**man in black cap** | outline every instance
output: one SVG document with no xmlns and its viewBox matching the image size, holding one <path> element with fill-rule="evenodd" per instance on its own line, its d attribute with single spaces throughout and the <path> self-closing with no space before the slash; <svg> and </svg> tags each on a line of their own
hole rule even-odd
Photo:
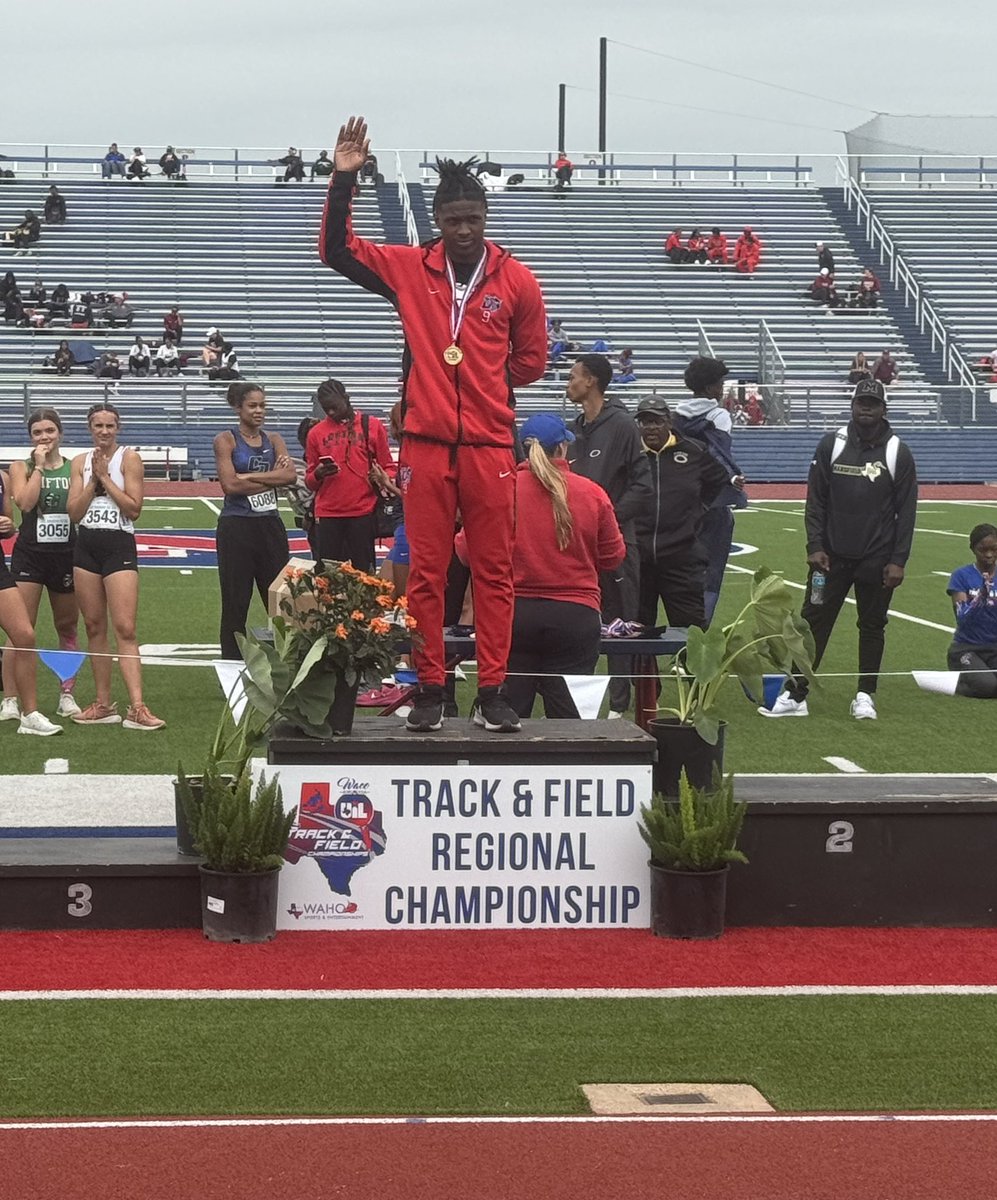
<svg viewBox="0 0 997 1200">
<path fill-rule="evenodd" d="M 712 458 L 702 443 L 673 431 L 670 407 L 661 397 L 649 396 L 639 402 L 636 418 L 650 467 L 653 490 L 652 503 L 638 515 L 637 524 L 640 570 L 638 621 L 647 626 L 657 625 L 658 604 L 663 603 L 669 626 L 705 626 L 704 599 L 706 555 L 698 539 L 705 511 L 730 481 L 724 468 Z"/>
<path fill-rule="evenodd" d="M 821 438 L 810 468 L 805 513 L 809 573 L 802 615 L 811 627 L 815 642 L 814 668 L 818 666 L 843 603 L 853 586 L 857 608 L 859 676 L 857 693 L 849 709 L 855 719 L 877 719 L 874 700 L 885 643 L 885 629 L 893 592 L 902 582 L 913 539 L 917 500 L 916 470 L 913 455 L 888 424 L 883 384 L 867 379 L 858 384 L 852 398 L 850 424 Z M 759 709 L 766 717 L 808 716 L 806 681 L 796 676 L 770 709 Z"/>
<path fill-rule="evenodd" d="M 748 506 L 744 489 L 744 477 L 734 458 L 731 440 L 732 418 L 721 405 L 727 368 L 722 360 L 709 357 L 696 357 L 690 361 L 684 375 L 685 384 L 694 395 L 675 406 L 672 426 L 676 433 L 702 442 L 710 454 L 725 471 L 730 482 L 713 501 L 703 519 L 700 537 L 707 556 L 706 579 L 704 600 L 706 621 L 710 622 L 717 603 L 733 538 L 734 522 L 731 507 L 742 508 Z"/>
</svg>

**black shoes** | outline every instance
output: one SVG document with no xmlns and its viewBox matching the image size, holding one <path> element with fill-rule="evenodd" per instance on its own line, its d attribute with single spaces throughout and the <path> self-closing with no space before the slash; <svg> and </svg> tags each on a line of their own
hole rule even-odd
<svg viewBox="0 0 997 1200">
<path fill-rule="evenodd" d="M 473 720 L 475 724 L 490 732 L 508 733 L 521 731 L 521 720 L 499 687 L 480 688 L 473 709 Z"/>
<path fill-rule="evenodd" d="M 415 732 L 432 732 L 442 729 L 444 701 L 443 688 L 436 685 L 422 685 L 416 694 L 413 706 L 406 720 L 406 729 Z"/>
</svg>

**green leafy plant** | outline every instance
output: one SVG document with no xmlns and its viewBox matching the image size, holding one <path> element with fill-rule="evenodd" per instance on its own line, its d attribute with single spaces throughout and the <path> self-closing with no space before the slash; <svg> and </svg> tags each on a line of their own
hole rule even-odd
<svg viewBox="0 0 997 1200">
<path fill-rule="evenodd" d="M 680 723 L 694 726 L 702 739 L 713 746 L 718 740 L 720 718 L 718 707 L 719 693 L 731 675 L 736 676 L 750 696 L 762 699 L 764 673 L 801 674 L 816 685 L 813 672 L 814 642 L 810 628 L 796 609 L 791 590 L 782 577 L 763 567 L 753 575 L 749 600 L 729 625 L 712 624 L 707 630 L 689 627 L 687 645 L 674 656 L 668 674 L 676 682 L 677 705 L 657 710 L 675 716 Z"/>
<path fill-rule="evenodd" d="M 280 601 L 282 616 L 275 619 L 273 644 L 253 636 L 236 635 L 246 666 L 244 681 L 248 705 L 257 713 L 258 738 L 279 718 L 288 720 L 305 733 L 317 737 L 330 737 L 329 711 L 340 680 L 350 687 L 366 676 L 382 676 L 393 670 L 401 644 L 414 636 L 416 621 L 408 615 L 405 598 L 393 599 L 391 585 L 346 563 L 324 562 L 309 570 L 292 567 L 286 568 L 287 593 Z"/>
<path fill-rule="evenodd" d="M 703 871 L 717 870 L 731 862 L 748 862 L 747 858 L 736 846 L 746 811 L 746 804 L 734 800 L 733 775 L 722 776 L 716 766 L 711 788 L 699 789 L 690 784 L 683 769 L 680 779 L 680 794 L 677 802 L 655 793 L 649 806 L 641 805 L 640 835 L 649 847 L 654 865 L 676 870 Z"/>
<path fill-rule="evenodd" d="M 203 777 L 200 797 L 196 798 L 182 769 L 178 773 L 180 795 L 192 833 L 195 847 L 204 859 L 203 865 L 210 870 L 231 873 L 260 873 L 281 868 L 295 812 L 285 813 L 278 776 L 261 777 L 253 794 L 251 774 L 247 765 L 235 781 L 221 773 L 215 760 L 209 757 Z"/>
</svg>

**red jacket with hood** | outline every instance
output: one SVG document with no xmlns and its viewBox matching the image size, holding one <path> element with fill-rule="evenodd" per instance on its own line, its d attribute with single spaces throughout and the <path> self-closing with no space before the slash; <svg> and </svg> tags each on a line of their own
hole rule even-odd
<svg viewBox="0 0 997 1200">
<path fill-rule="evenodd" d="M 401 318 L 405 339 L 403 408 L 405 437 L 445 444 L 512 447 L 514 443 L 514 389 L 543 377 L 547 360 L 546 316 L 539 284 L 531 272 L 500 246 L 485 240 L 486 268 L 468 303 L 458 342 L 465 358 L 455 367 L 443 361 L 443 352 L 451 343 L 450 319 L 452 298 L 442 240 L 437 239 L 419 247 L 377 244 L 354 235 L 349 210 L 356 174 L 335 172 L 330 186 L 320 235 L 319 252 L 326 265 L 393 303 Z"/>
</svg>

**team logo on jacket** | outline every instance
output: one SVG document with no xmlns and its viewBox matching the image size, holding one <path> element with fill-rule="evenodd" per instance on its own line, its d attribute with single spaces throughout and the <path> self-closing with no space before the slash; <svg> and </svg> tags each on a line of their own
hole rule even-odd
<svg viewBox="0 0 997 1200">
<path fill-rule="evenodd" d="M 688 454 L 684 452 L 680 451 L 674 454 L 673 461 L 678 464 L 685 464 L 688 460 Z"/>
<path fill-rule="evenodd" d="M 502 305 L 502 299 L 494 294 L 488 293 L 483 297 L 482 306 L 482 320 L 488 322 L 491 318 L 491 316 L 499 311 Z"/>
<path fill-rule="evenodd" d="M 867 462 L 861 466 L 845 464 L 835 462 L 832 466 L 832 473 L 865 478 L 872 482 L 876 481 L 886 468 L 882 462 Z"/>
</svg>

